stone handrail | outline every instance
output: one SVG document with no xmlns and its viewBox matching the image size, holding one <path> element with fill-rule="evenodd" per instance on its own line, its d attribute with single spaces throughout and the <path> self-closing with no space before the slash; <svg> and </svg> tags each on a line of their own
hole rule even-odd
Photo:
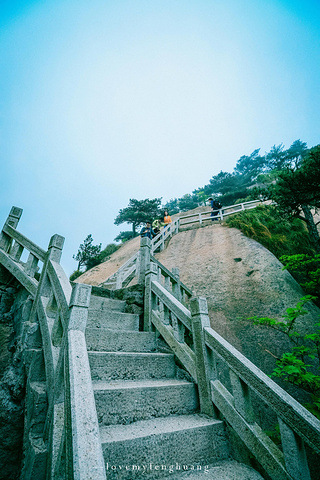
<svg viewBox="0 0 320 480">
<path fill-rule="evenodd" d="M 281 432 L 290 428 L 304 441 L 319 454 L 320 452 L 320 421 L 280 387 L 210 327 L 204 327 L 204 341 L 206 346 L 212 352 L 210 364 L 212 374 L 210 379 L 213 402 L 224 409 L 223 404 L 225 405 L 226 419 L 230 414 L 230 420 L 233 424 L 236 418 L 233 411 L 227 412 L 231 405 L 236 411 L 241 413 L 243 420 L 249 424 L 253 424 L 254 413 L 252 409 L 250 398 L 250 390 L 254 392 L 269 405 L 286 426 L 286 429 L 280 425 Z M 215 373 L 214 363 L 218 359 L 222 360 L 228 367 L 232 373 L 231 380 L 235 405 L 230 404 L 230 393 Z M 245 426 L 243 422 L 238 427 L 238 432 L 241 436 L 240 429 Z M 243 438 L 246 444 L 250 439 Z M 284 456 L 286 452 L 284 447 Z"/>
<path fill-rule="evenodd" d="M 116 290 L 117 289 L 123 288 L 130 277 L 135 275 L 137 271 L 137 267 L 139 262 L 139 250 L 113 274 L 98 286 L 103 286 L 112 289 L 114 286 Z"/>
<path fill-rule="evenodd" d="M 25 353 L 25 360 L 28 377 L 28 382 L 39 381 L 39 366 L 44 358 L 44 371 L 40 378 L 45 379 L 45 390 L 47 398 L 47 409 L 42 430 L 42 441 L 45 446 L 46 468 L 48 480 L 62 477 L 70 479 L 105 479 L 104 464 L 99 435 L 98 423 L 84 333 L 91 290 L 89 285 L 76 284 L 73 289 L 60 264 L 64 238 L 58 235 L 52 237 L 46 252 L 16 230 L 23 209 L 13 207 L 0 234 L 0 263 L 26 288 L 33 300 L 29 320 L 25 326 L 25 330 L 39 324 L 42 343 L 42 351 L 30 345 Z M 29 417 L 33 415 L 33 407 L 26 398 L 26 408 L 30 407 L 30 412 L 26 412 L 26 432 L 24 446 L 24 462 L 21 478 L 35 478 L 36 472 L 43 460 L 43 450 L 37 456 L 32 444 L 32 423 Z M 30 254 L 26 263 L 20 261 L 24 249 Z M 39 443 L 39 425 L 35 437 Z M 43 262 L 39 277 L 39 262 Z M 31 372 L 35 366 L 36 373 Z"/>
<path fill-rule="evenodd" d="M 161 230 L 156 237 L 153 238 L 151 242 L 151 251 L 152 255 L 158 248 L 161 252 L 165 247 L 165 240 L 178 233 L 180 224 L 180 218 L 178 218 L 163 228 Z"/>
<path fill-rule="evenodd" d="M 179 268 L 173 268 L 172 272 L 161 264 L 152 254 L 149 259 L 156 266 L 157 270 L 157 277 L 160 284 L 163 283 L 166 289 L 172 293 L 183 305 L 187 304 L 189 300 L 193 295 L 192 290 L 182 283 L 180 279 Z"/>
<path fill-rule="evenodd" d="M 211 221 L 214 219 L 223 221 L 224 217 L 234 214 L 238 213 L 245 210 L 252 209 L 264 202 L 257 200 L 252 201 L 244 202 L 243 203 L 227 206 L 216 210 L 218 213 L 214 217 L 212 214 L 212 210 L 185 215 L 182 215 L 179 217 L 181 226 L 197 223 L 201 224 L 206 221 Z"/>
<path fill-rule="evenodd" d="M 316 453 L 320 453 L 320 422 L 316 418 L 210 327 L 206 298 L 194 298 L 190 299 L 190 311 L 167 288 L 159 283 L 158 266 L 151 256 L 149 266 L 145 273 L 144 331 L 157 330 L 198 385 L 201 412 L 216 417 L 222 414 L 250 451 L 272 479 L 310 480 L 310 475 L 304 445 L 305 441 Z M 269 438 L 259 425 L 259 419 L 255 416 L 251 401 L 252 392 L 271 408 L 278 419 L 280 427 L 282 450 Z M 230 372 L 230 381 L 228 385 L 223 384 L 217 369 L 217 361 L 222 362 Z"/>
</svg>

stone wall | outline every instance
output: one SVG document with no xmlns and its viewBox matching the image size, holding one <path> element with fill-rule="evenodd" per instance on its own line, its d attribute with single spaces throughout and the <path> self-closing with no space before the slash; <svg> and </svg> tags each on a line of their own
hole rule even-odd
<svg viewBox="0 0 320 480">
<path fill-rule="evenodd" d="M 31 305 L 31 300 L 28 293 L 4 268 L 0 266 L 0 440 L 0 479 L 12 480 L 19 478 L 22 455 L 24 416 L 25 380 L 25 374 L 22 356 L 23 351 L 22 338 L 22 331 L 23 321 L 28 318 Z"/>
</svg>

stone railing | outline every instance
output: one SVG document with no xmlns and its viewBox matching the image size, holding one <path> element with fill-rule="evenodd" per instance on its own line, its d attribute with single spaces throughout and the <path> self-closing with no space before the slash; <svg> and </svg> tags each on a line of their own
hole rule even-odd
<svg viewBox="0 0 320 480">
<path fill-rule="evenodd" d="M 33 478 L 49 480 L 59 478 L 77 479 L 84 478 L 105 479 L 105 469 L 99 437 L 98 421 L 96 411 L 88 358 L 84 334 L 91 291 L 90 285 L 77 284 L 72 288 L 60 264 L 64 238 L 58 235 L 52 237 L 47 251 L 40 248 L 15 229 L 23 212 L 20 208 L 13 207 L 0 234 L 0 262 L 24 287 L 30 294 L 33 301 L 29 319 L 24 326 L 24 335 L 29 338 L 28 347 L 24 354 L 27 376 L 24 447 L 24 461 L 21 478 L 25 480 Z M 29 251 L 26 263 L 20 260 L 24 250 Z M 39 401 L 42 406 L 41 415 L 39 411 Z"/>
<path fill-rule="evenodd" d="M 112 275 L 100 285 L 112 290 L 117 289 L 123 288 L 136 276 L 139 266 L 138 267 L 139 261 L 139 256 L 140 252 L 139 251 L 135 254 L 126 262 Z"/>
<path fill-rule="evenodd" d="M 167 226 L 161 230 L 159 234 L 151 240 L 151 254 L 153 254 L 157 251 L 163 251 L 165 247 L 165 242 L 179 232 L 180 227 L 192 224 L 202 224 L 213 219 L 221 220 L 230 215 L 246 210 L 254 208 L 263 203 L 259 200 L 245 202 L 240 204 L 224 207 L 218 211 L 218 216 L 212 216 L 212 210 L 186 215 L 182 215 L 180 216 Z M 142 260 L 140 256 L 141 254 L 141 250 L 135 254 L 113 274 L 99 285 L 112 290 L 126 287 L 134 277 L 140 278 L 141 282 L 144 283 L 144 266 L 140 267 Z"/>
<path fill-rule="evenodd" d="M 151 253 L 153 253 L 159 249 L 160 251 L 164 250 L 165 246 L 165 240 L 167 240 L 179 232 L 180 220 L 180 218 L 176 218 L 173 222 L 162 228 L 160 232 L 157 236 L 152 239 L 151 244 Z"/>
<path fill-rule="evenodd" d="M 33 300 L 29 321 L 24 325 L 25 335 L 32 332 L 25 356 L 26 369 L 28 373 L 26 403 L 23 479 L 55 480 L 59 478 L 105 480 L 105 471 L 84 332 L 86 325 L 91 286 L 78 283 L 72 288 L 60 264 L 64 238 L 58 235 L 52 237 L 47 251 L 41 249 L 16 230 L 22 211 L 14 206 L 0 234 L 0 263 L 26 288 Z M 151 255 L 152 249 L 151 240 L 144 238 L 141 242 L 139 269 L 139 279 L 145 281 L 144 331 L 157 330 L 198 385 L 201 412 L 214 417 L 223 417 L 244 443 L 271 479 L 309 480 L 310 476 L 304 445 L 308 444 L 314 452 L 320 454 L 320 422 L 310 413 L 211 328 L 206 301 L 203 297 L 191 297 L 192 292 L 180 281 L 177 269 L 171 272 Z M 260 399 L 271 408 L 280 423 L 281 448 L 275 445 L 262 429 L 252 404 L 252 395 Z M 230 372 L 230 381 L 220 375 L 221 362 Z M 27 262 L 20 261 L 24 249 L 29 252 Z M 38 410 L 43 397 L 44 412 Z"/>
<path fill-rule="evenodd" d="M 305 450 L 304 443 L 308 444 L 314 452 L 320 454 L 320 423 L 317 419 L 210 327 L 206 298 L 194 297 L 189 300 L 189 309 L 179 301 L 179 297 L 174 292 L 174 288 L 161 284 L 159 280 L 159 267 L 163 272 L 167 271 L 151 255 L 145 272 L 145 292 L 144 331 L 157 330 L 198 385 L 201 412 L 216 417 L 223 416 L 227 422 L 238 435 L 272 480 L 286 479 L 301 480 L 310 480 L 310 475 Z M 280 424 L 281 449 L 268 437 L 259 424 L 259 419 L 252 406 L 251 395 L 256 396 L 271 409 Z M 229 372 L 230 381 L 222 380 L 216 363 L 222 363 Z M 145 245 L 145 258 L 148 254 L 147 245 Z"/>
<path fill-rule="evenodd" d="M 215 211 L 219 212 L 215 215 L 212 215 L 212 210 L 185 215 L 181 215 L 179 218 L 180 222 L 180 228 L 187 225 L 199 223 L 200 225 L 206 222 L 214 220 L 219 220 L 223 221 L 224 218 L 233 214 L 239 213 L 242 211 L 255 208 L 259 205 L 263 204 L 263 202 L 259 200 L 255 200 L 233 205 L 227 206 Z"/>
</svg>

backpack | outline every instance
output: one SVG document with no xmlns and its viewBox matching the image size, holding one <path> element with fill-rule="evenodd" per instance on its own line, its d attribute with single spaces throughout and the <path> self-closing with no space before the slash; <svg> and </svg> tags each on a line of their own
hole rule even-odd
<svg viewBox="0 0 320 480">
<path fill-rule="evenodd" d="M 213 200 L 212 203 L 212 207 L 213 209 L 217 209 L 217 210 L 222 208 L 222 204 L 218 201 L 217 200 Z"/>
</svg>

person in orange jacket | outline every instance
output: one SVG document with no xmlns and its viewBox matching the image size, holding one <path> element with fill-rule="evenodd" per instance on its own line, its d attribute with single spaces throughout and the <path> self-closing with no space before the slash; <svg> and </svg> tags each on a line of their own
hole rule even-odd
<svg viewBox="0 0 320 480">
<path fill-rule="evenodd" d="M 164 213 L 163 224 L 164 222 L 164 229 L 166 229 L 169 224 L 172 223 L 171 217 L 170 216 L 167 210 L 165 210 Z"/>
<path fill-rule="evenodd" d="M 163 221 L 166 227 L 169 223 L 173 223 L 172 222 L 171 218 L 167 210 L 165 211 L 164 212 L 164 217 Z"/>
</svg>

